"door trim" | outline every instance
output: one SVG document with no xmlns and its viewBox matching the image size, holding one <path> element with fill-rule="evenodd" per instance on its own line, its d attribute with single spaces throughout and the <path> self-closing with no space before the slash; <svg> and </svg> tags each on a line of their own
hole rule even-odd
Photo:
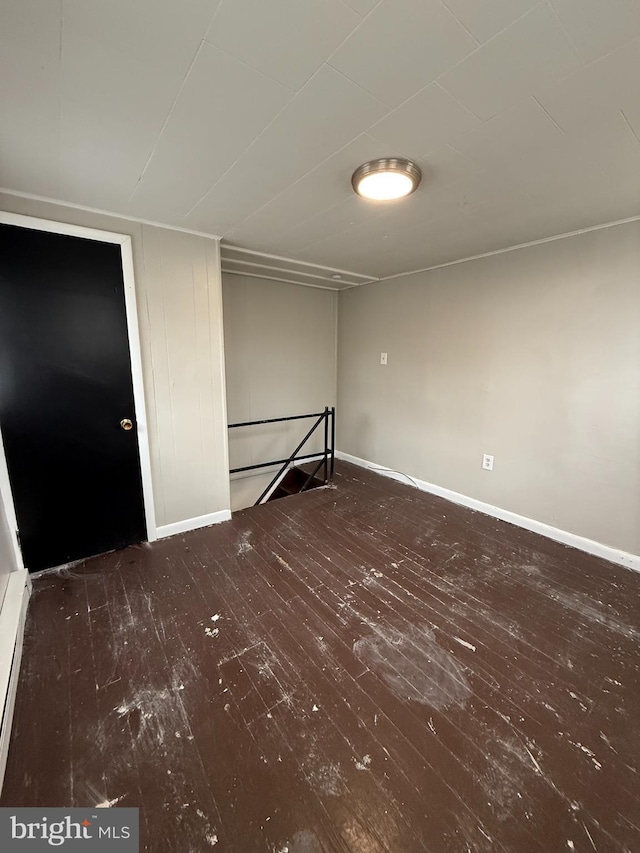
<svg viewBox="0 0 640 853">
<path fill-rule="evenodd" d="M 148 427 L 147 423 L 139 327 L 137 309 L 131 236 L 13 213 L 0 211 L 0 223 L 31 229 L 115 244 L 121 247 L 122 268 L 124 284 L 125 308 L 139 451 L 147 541 L 154 541 L 158 538 L 154 502 Z M 17 521 L 4 450 L 0 432 L 0 492 L 12 538 L 18 568 L 25 568 L 19 544 Z"/>
<path fill-rule="evenodd" d="M 26 570 L 10 573 L 8 586 L 0 610 L 0 786 L 1 791 L 6 768 L 22 654 L 24 633 L 28 605 L 31 592 L 31 581 Z"/>
</svg>

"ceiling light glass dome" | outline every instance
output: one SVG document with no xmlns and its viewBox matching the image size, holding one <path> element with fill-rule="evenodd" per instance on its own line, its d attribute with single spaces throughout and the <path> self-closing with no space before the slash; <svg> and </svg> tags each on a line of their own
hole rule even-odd
<svg viewBox="0 0 640 853">
<path fill-rule="evenodd" d="M 410 160 L 398 158 L 381 158 L 363 164 L 353 173 L 352 184 L 354 191 L 363 198 L 378 201 L 385 201 L 403 198 L 415 191 L 421 182 L 421 172 L 418 166 Z"/>
</svg>

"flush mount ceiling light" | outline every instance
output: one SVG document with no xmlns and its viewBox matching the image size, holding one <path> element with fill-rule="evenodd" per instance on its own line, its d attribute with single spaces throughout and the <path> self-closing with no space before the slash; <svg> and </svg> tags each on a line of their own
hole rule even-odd
<svg viewBox="0 0 640 853">
<path fill-rule="evenodd" d="M 351 182 L 355 193 L 367 199 L 379 201 L 384 201 L 402 198 L 409 195 L 416 190 L 420 183 L 422 175 L 418 166 L 408 159 L 394 158 L 381 158 L 362 164 L 353 174 Z"/>
</svg>

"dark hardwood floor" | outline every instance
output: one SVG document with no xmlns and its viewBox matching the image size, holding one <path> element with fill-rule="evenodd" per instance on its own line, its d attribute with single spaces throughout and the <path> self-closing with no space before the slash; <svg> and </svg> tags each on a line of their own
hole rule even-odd
<svg viewBox="0 0 640 853">
<path fill-rule="evenodd" d="M 640 575 L 360 469 L 340 463 L 335 485 L 236 514 L 232 522 L 89 560 L 72 571 L 38 578 L 30 607 L 11 747 L 1 804 L 16 806 L 139 806 L 143 849 L 159 853 L 216 851 L 286 853 L 392 853 L 640 851 L 640 683 L 639 679 Z"/>
</svg>

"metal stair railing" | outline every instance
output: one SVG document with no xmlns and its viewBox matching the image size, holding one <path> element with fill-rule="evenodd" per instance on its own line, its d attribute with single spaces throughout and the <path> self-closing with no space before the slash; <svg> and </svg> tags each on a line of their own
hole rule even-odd
<svg viewBox="0 0 640 853">
<path fill-rule="evenodd" d="M 318 463 L 301 488 L 300 492 L 306 491 L 320 469 L 324 466 L 324 485 L 332 482 L 334 476 L 335 462 L 335 407 L 325 407 L 324 411 L 314 413 L 234 423 L 227 425 L 229 429 L 315 418 L 315 422 L 288 458 L 269 461 L 230 469 L 231 474 L 280 465 L 281 467 L 255 503 L 259 505 L 277 482 L 282 475 L 293 462 L 320 458 Z M 320 452 L 298 455 L 300 451 L 322 423 L 324 426 L 324 450 Z"/>
</svg>

